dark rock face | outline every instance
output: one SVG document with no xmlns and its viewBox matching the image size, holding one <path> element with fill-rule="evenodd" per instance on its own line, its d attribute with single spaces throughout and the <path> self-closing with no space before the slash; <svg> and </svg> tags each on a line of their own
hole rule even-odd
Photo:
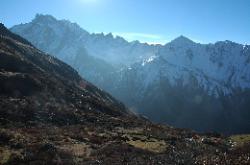
<svg viewBox="0 0 250 165">
<path fill-rule="evenodd" d="M 23 43 L 29 45 L 31 45 L 31 43 L 30 43 L 26 40 L 19 36 L 10 32 L 1 22 L 0 24 L 0 35 L 2 36 L 9 37 L 15 40 Z"/>
<path fill-rule="evenodd" d="M 41 88 L 41 83 L 29 75 L 27 74 L 13 73 L 3 72 L 1 73 L 0 74 L 0 82 L 1 86 L 0 89 L 0 93 L 3 95 L 7 95 L 15 97 L 22 96 L 27 96 L 31 95 L 35 92 L 40 90 Z"/>
<path fill-rule="evenodd" d="M 45 54 L 34 47 L 25 40 L 9 32 L 0 24 L 0 129 L 0 164 L 56 164 L 63 164 L 67 165 L 74 164 L 181 164 L 249 164 L 249 145 L 240 145 L 232 146 L 229 140 L 222 136 L 217 134 L 198 134 L 189 130 L 181 129 L 175 129 L 171 127 L 158 125 L 136 116 L 125 108 L 126 107 L 108 94 L 102 91 L 80 77 L 77 72 L 67 65 L 56 59 L 50 56 Z"/>
</svg>

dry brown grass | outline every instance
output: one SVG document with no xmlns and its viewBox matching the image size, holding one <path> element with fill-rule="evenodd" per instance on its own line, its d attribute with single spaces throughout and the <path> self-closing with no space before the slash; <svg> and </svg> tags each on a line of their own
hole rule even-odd
<svg viewBox="0 0 250 165">
<path fill-rule="evenodd" d="M 19 150 L 15 150 L 15 151 L 5 147 L 0 147 L 0 164 L 4 164 L 8 162 L 11 158 L 11 157 L 15 155 L 19 155 L 20 156 L 21 154 Z"/>
<path fill-rule="evenodd" d="M 165 151 L 166 151 L 168 145 L 162 140 L 151 139 L 147 141 L 137 140 L 134 141 L 132 140 L 127 141 L 127 143 L 137 148 L 139 148 L 145 150 L 146 150 L 157 153 L 161 153 Z"/>
<path fill-rule="evenodd" d="M 89 157 L 91 153 L 91 150 L 90 146 L 84 143 L 81 143 L 77 144 L 65 144 L 58 147 L 58 148 L 64 152 L 70 153 L 76 157 Z"/>
<path fill-rule="evenodd" d="M 236 144 L 236 146 L 241 146 L 247 143 L 250 143 L 250 134 L 248 135 L 234 135 L 230 137 L 230 140 Z"/>
</svg>

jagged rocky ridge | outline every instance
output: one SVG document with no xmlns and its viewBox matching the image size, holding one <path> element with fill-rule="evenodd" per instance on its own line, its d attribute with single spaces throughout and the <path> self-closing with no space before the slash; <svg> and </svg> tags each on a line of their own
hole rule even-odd
<svg viewBox="0 0 250 165">
<path fill-rule="evenodd" d="M 201 131 L 217 131 L 227 133 L 250 133 L 249 116 L 249 105 L 250 99 L 249 95 L 250 79 L 250 46 L 238 44 L 230 41 L 223 41 L 212 44 L 198 44 L 183 36 L 181 36 L 165 45 L 149 45 L 136 42 L 130 43 L 119 37 L 114 38 L 111 33 L 107 35 L 99 34 L 91 34 L 80 28 L 77 24 L 73 24 L 68 21 L 59 21 L 51 16 L 45 15 L 37 15 L 35 19 L 30 23 L 14 26 L 11 30 L 27 39 L 39 48 L 46 52 L 53 54 L 60 59 L 74 67 L 82 75 L 88 80 L 109 92 L 114 96 L 124 102 L 130 109 L 147 116 L 154 121 L 171 124 L 175 126 L 192 128 Z"/>
<path fill-rule="evenodd" d="M 128 42 L 120 36 L 114 37 L 111 33 L 107 34 L 99 33 L 95 33 L 91 34 L 78 26 L 76 23 L 72 23 L 66 20 L 60 20 L 60 21 L 49 15 L 45 15 L 37 14 L 35 18 L 29 23 L 18 25 L 11 28 L 11 32 L 12 31 L 18 34 L 22 34 L 22 36 L 30 41 L 36 45 L 42 50 L 49 52 L 51 54 L 56 56 L 62 60 L 70 62 L 74 61 L 76 57 L 79 52 L 84 55 L 86 53 L 91 56 L 99 59 L 115 66 L 120 66 L 129 65 L 144 58 L 145 57 L 149 57 L 155 54 L 157 47 L 150 45 L 146 44 L 142 44 L 137 41 L 132 42 Z"/>
</svg>

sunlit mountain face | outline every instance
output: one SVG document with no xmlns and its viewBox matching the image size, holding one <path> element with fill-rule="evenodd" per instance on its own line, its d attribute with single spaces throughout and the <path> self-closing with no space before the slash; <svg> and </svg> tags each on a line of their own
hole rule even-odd
<svg viewBox="0 0 250 165">
<path fill-rule="evenodd" d="M 26 39 L 43 51 L 53 55 L 70 65 L 89 81 L 95 84 L 100 88 L 107 91 L 118 99 L 125 103 L 132 111 L 144 115 L 153 121 L 172 125 L 178 127 L 191 128 L 198 131 L 215 131 L 228 134 L 239 133 L 250 133 L 250 127 L 249 122 L 250 114 L 249 110 L 250 104 L 250 46 L 240 44 L 230 41 L 219 41 L 213 44 L 202 44 L 194 42 L 184 36 L 181 36 L 164 45 L 152 45 L 136 41 L 132 42 L 127 42 L 124 38 L 117 36 L 113 37 L 112 33 L 106 34 L 101 33 L 97 34 L 92 34 L 83 29 L 78 25 L 69 21 L 59 20 L 49 15 L 38 15 L 29 23 L 13 26 L 10 30 Z"/>
</svg>

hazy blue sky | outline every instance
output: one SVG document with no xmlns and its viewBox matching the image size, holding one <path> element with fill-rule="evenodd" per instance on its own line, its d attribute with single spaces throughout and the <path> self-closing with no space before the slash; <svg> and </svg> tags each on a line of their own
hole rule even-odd
<svg viewBox="0 0 250 165">
<path fill-rule="evenodd" d="M 34 18 L 36 13 L 50 14 L 59 19 L 67 19 L 78 24 L 82 27 L 90 32 L 110 32 L 121 35 L 129 40 L 133 40 L 138 39 L 144 42 L 149 42 L 164 43 L 178 36 L 183 35 L 195 40 L 203 43 L 214 42 L 220 40 L 230 40 L 245 44 L 246 43 L 250 44 L 250 0 L 0 0 L 0 21 L 4 23 L 8 28 L 16 24 L 29 22 Z"/>
</svg>

